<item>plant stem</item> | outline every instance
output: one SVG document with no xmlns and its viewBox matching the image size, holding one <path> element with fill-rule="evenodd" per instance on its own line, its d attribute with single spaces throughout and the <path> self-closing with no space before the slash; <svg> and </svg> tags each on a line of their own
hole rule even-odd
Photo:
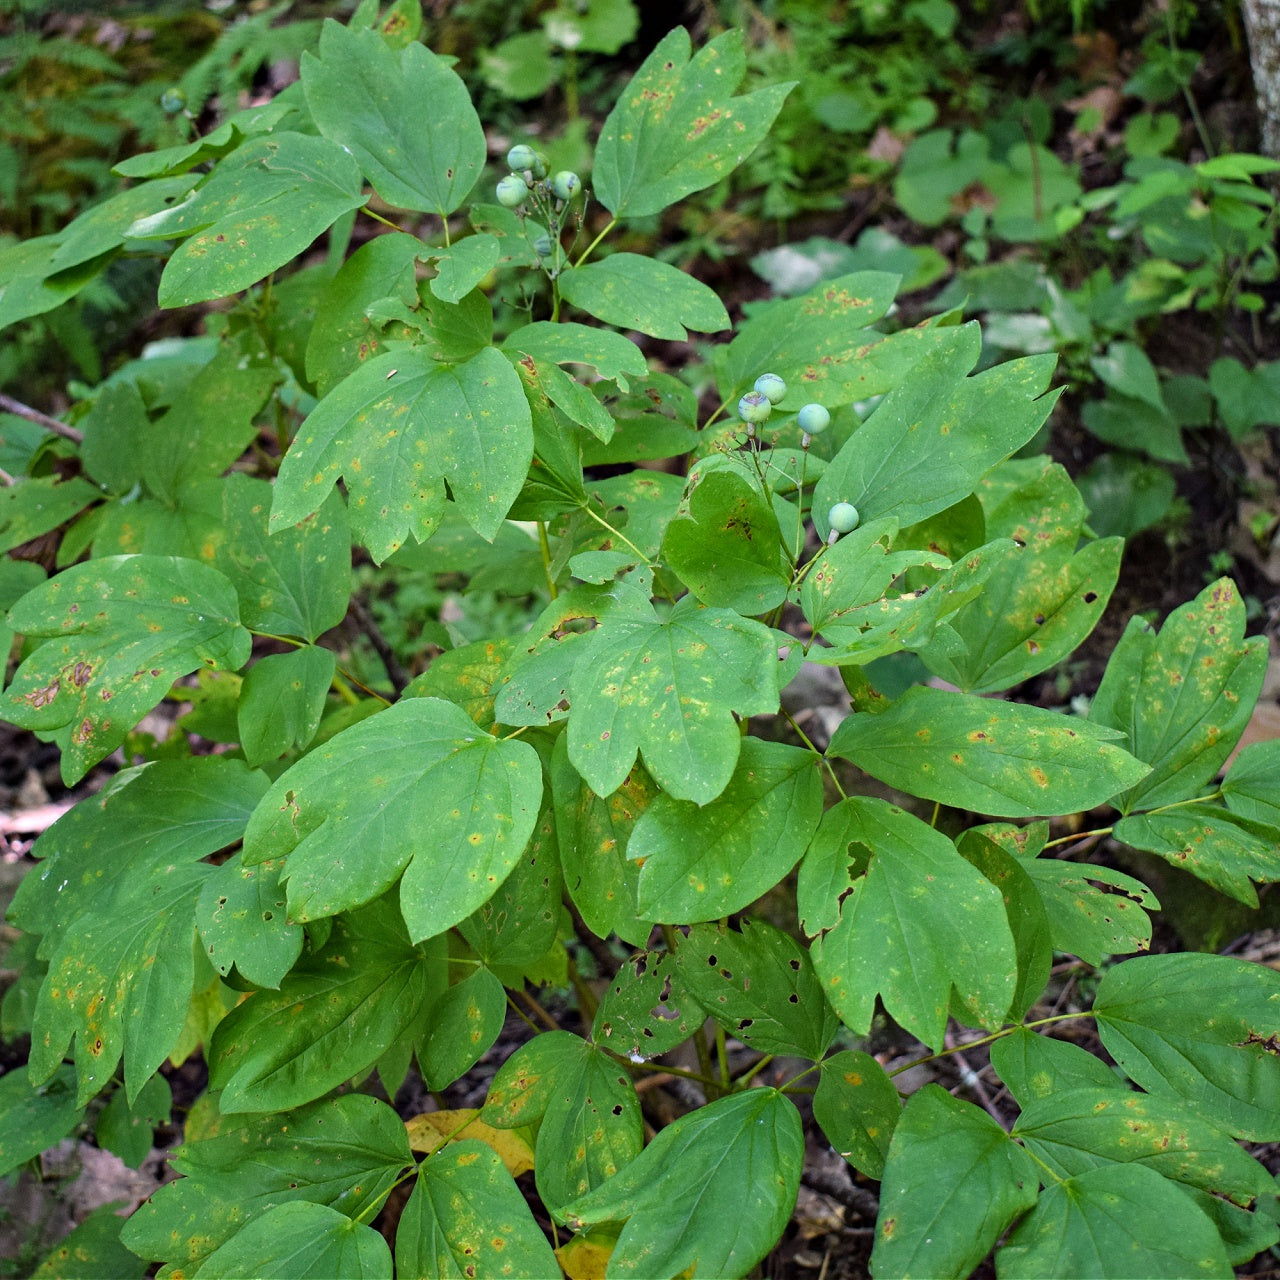
<svg viewBox="0 0 1280 1280">
<path fill-rule="evenodd" d="M 373 210 L 367 205 L 361 207 L 360 212 L 390 228 L 397 231 L 403 230 L 397 225 Z M 448 229 L 446 224 L 445 228 L 446 244 L 448 243 Z"/>
<path fill-rule="evenodd" d="M 599 515 L 588 505 L 580 508 L 591 518 L 612 534 L 639 556 L 645 565 L 652 569 L 652 563 L 644 553 L 620 531 Z"/>
<path fill-rule="evenodd" d="M 551 570 L 551 554 L 547 529 L 545 521 L 539 519 L 536 523 L 544 572 L 547 582 L 550 598 L 554 601 L 558 596 L 559 592 Z"/>
<path fill-rule="evenodd" d="M 782 713 L 789 724 L 801 739 L 804 745 L 817 756 L 821 764 L 825 766 L 835 787 L 843 800 L 849 798 L 835 772 L 834 767 L 824 753 L 818 750 L 814 744 L 789 711 L 783 709 Z"/>
<path fill-rule="evenodd" d="M 1093 1017 L 1091 1010 L 1082 1012 L 1054 1015 L 1028 1023 L 1012 1024 L 984 1037 L 940 1050 L 911 1061 L 887 1073 L 891 1078 L 914 1067 L 993 1042 L 1005 1037 L 1022 1028 L 1031 1029 L 1062 1021 Z"/>
<path fill-rule="evenodd" d="M 75 443 L 83 443 L 83 432 L 6 395 L 0 393 L 0 410 L 13 414 Z"/>
<path fill-rule="evenodd" d="M 618 220 L 615 216 L 609 222 L 592 241 L 580 256 L 574 266 L 579 268 L 583 264 L 609 232 L 617 225 Z"/>
</svg>

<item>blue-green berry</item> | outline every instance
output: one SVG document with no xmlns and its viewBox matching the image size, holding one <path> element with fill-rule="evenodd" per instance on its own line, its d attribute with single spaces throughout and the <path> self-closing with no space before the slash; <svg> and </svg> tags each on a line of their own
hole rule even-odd
<svg viewBox="0 0 1280 1280">
<path fill-rule="evenodd" d="M 751 391 L 744 395 L 738 403 L 737 411 L 739 416 L 744 422 L 754 425 L 762 424 L 769 418 L 772 407 L 768 398 L 762 391 Z"/>
<path fill-rule="evenodd" d="M 174 86 L 165 90 L 160 97 L 160 105 L 166 113 L 175 114 L 183 110 L 187 104 L 187 97 L 184 91 L 178 86 Z"/>
<path fill-rule="evenodd" d="M 757 378 L 754 385 L 754 390 L 765 395 L 769 401 L 771 405 L 777 405 L 785 396 L 787 392 L 787 386 L 784 380 L 778 375 L 771 373 L 766 373 Z"/>
<path fill-rule="evenodd" d="M 550 180 L 551 189 L 558 198 L 565 201 L 571 200 L 581 188 L 581 180 L 575 172 L 563 170 L 556 173 Z"/>
<path fill-rule="evenodd" d="M 551 257 L 554 248 L 552 238 L 548 235 L 540 235 L 533 241 L 533 249 L 536 256 L 540 259 L 546 259 Z"/>
<path fill-rule="evenodd" d="M 508 208 L 515 208 L 524 202 L 529 196 L 529 188 L 523 179 L 513 174 L 505 177 L 498 182 L 496 188 L 496 195 L 499 203 Z"/>
<path fill-rule="evenodd" d="M 812 436 L 819 435 L 829 427 L 831 420 L 831 415 L 825 407 L 816 403 L 808 403 L 801 407 L 796 416 L 796 423 L 805 434 Z"/>
<path fill-rule="evenodd" d="M 519 172 L 533 169 L 537 161 L 537 155 L 533 148 L 526 144 L 517 144 L 511 148 L 507 154 L 507 162 L 512 171 Z"/>
<path fill-rule="evenodd" d="M 833 505 L 828 513 L 827 522 L 832 531 L 838 534 L 846 534 L 853 531 L 859 523 L 859 514 L 855 506 L 846 502 L 841 502 Z"/>
</svg>

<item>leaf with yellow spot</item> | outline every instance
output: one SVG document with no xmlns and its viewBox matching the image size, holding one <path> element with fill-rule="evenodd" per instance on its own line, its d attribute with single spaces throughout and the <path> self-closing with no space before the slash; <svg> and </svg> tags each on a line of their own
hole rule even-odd
<svg viewBox="0 0 1280 1280">
<path fill-rule="evenodd" d="M 440 654 L 432 660 L 427 670 L 410 682 L 402 695 L 406 697 L 424 696 L 441 698 L 458 705 L 483 729 L 490 731 L 494 725 L 494 689 L 501 671 L 514 647 L 514 639 L 503 637 L 463 645 Z"/>
<path fill-rule="evenodd" d="M 690 990 L 677 957 L 671 953 L 643 952 L 623 962 L 600 1001 L 592 1027 L 592 1039 L 615 1053 L 635 1061 L 652 1058 L 666 1053 L 685 1040 L 702 1026 L 707 1014 Z"/>
<path fill-rule="evenodd" d="M 720 298 L 710 287 L 675 266 L 632 253 L 615 253 L 603 260 L 567 270 L 558 277 L 562 297 L 580 310 L 618 328 L 638 331 L 660 339 L 684 341 L 688 338 L 686 326 L 704 334 L 729 329 L 729 317 Z"/>
<path fill-rule="evenodd" d="M 608 1263 L 617 1242 L 618 1228 L 606 1226 L 578 1233 L 554 1251 L 555 1255 L 565 1275 L 571 1280 L 605 1280 Z"/>
<path fill-rule="evenodd" d="M 431 1155 L 452 1140 L 471 1140 L 484 1143 L 497 1154 L 512 1177 L 518 1177 L 534 1168 L 535 1162 L 531 1136 L 532 1130 L 494 1128 L 479 1119 L 480 1109 L 458 1109 L 429 1112 L 411 1118 L 405 1122 L 411 1148 L 419 1154 Z"/>
<path fill-rule="evenodd" d="M 626 1220 L 609 1264 L 609 1276 L 641 1278 L 676 1275 L 688 1268 L 698 1276 L 745 1276 L 780 1237 L 795 1206 L 804 1154 L 803 1128 L 795 1105 L 775 1089 L 749 1089 L 710 1103 L 664 1127 L 640 1155 L 612 1179 L 563 1208 L 563 1219 L 573 1228 Z"/>
<path fill-rule="evenodd" d="M 481 967 L 445 991 L 432 1005 L 428 1014 L 429 1029 L 418 1053 L 419 1065 L 430 1090 L 442 1090 L 465 1074 L 495 1042 L 503 1027 L 506 1013 L 506 996 L 502 984 L 489 969 Z"/>
<path fill-rule="evenodd" d="M 1267 668 L 1268 646 L 1263 635 L 1244 639 L 1245 606 L 1235 582 L 1223 577 L 1171 613 L 1158 633 L 1140 618 L 1133 618 L 1111 657 L 1090 711 L 1091 721 L 1122 731 L 1134 756 L 1152 766 L 1149 774 L 1116 802 L 1125 814 L 1191 798 L 1218 773 L 1248 723 Z"/>
<path fill-rule="evenodd" d="M 140 1280 L 148 1274 L 148 1263 L 121 1245 L 120 1236 L 124 1221 L 118 1216 L 115 1204 L 108 1204 L 93 1211 L 52 1249 L 30 1275 L 31 1280 L 98 1280 L 108 1276 L 115 1280 Z"/>
<path fill-rule="evenodd" d="M 866 1034 L 879 996 L 895 1021 L 933 1048 L 941 1048 L 954 988 L 969 1013 L 987 1027 L 1000 1026 L 1014 996 L 1017 976 L 1016 952 L 1001 892 L 959 854 L 950 840 L 915 816 L 876 798 L 854 797 L 828 810 L 805 860 L 831 864 L 830 883 L 840 905 L 838 921 L 812 943 L 811 956 L 829 1000 L 854 1034 Z M 835 869 L 848 864 L 854 850 L 854 865 L 840 881 Z"/>
<path fill-rule="evenodd" d="M 882 1066 L 872 1056 L 860 1051 L 842 1051 L 823 1060 L 821 1074 L 813 1101 L 814 1117 L 832 1147 L 853 1167 L 870 1178 L 879 1180 L 883 1175 L 884 1161 L 902 1109 L 902 1103 L 896 1088 Z"/>
<path fill-rule="evenodd" d="M 284 857 L 290 919 L 306 922 L 328 917 L 376 898 L 400 880 L 400 907 L 413 941 L 435 936 L 459 923 L 488 899 L 514 868 L 532 834 L 541 804 L 542 774 L 537 752 L 526 742 L 497 739 L 481 732 L 462 708 L 436 698 L 408 698 L 344 730 L 310 752 L 280 776 L 255 813 L 245 834 L 245 865 Z"/>
<path fill-rule="evenodd" d="M 36 1001 L 29 1069 L 32 1082 L 40 1083 L 56 1073 L 73 1038 L 79 1101 L 83 1104 L 110 1083 L 122 1053 L 130 1102 L 175 1047 L 186 1019 L 195 977 L 193 945 L 196 901 L 202 885 L 216 870 L 201 859 L 239 840 L 252 808 L 265 789 L 266 777 L 227 757 L 205 757 L 180 761 L 163 761 L 120 775 L 110 788 L 80 803 L 37 841 L 40 869 L 22 881 L 9 916 L 22 929 L 42 934 L 40 954 L 50 964 Z"/>
<path fill-rule="evenodd" d="M 182 1177 L 158 1190 L 125 1224 L 121 1239 L 137 1255 L 194 1271 L 209 1254 L 273 1206 L 300 1201 L 329 1206 L 347 1216 L 372 1218 L 403 1171 L 414 1163 L 402 1122 L 389 1105 L 366 1095 L 353 1093 L 319 1102 L 296 1111 L 240 1121 L 239 1126 L 208 1139 L 183 1145 L 172 1154 L 173 1164 Z"/>
<path fill-rule="evenodd" d="M 379 563 L 411 537 L 423 542 L 434 532 L 444 512 L 443 484 L 447 481 L 460 513 L 483 537 L 492 540 L 523 485 L 533 453 L 532 417 L 518 375 L 503 354 L 490 346 L 456 365 L 442 365 L 420 347 L 375 357 L 337 384 L 305 420 L 283 461 L 277 480 L 270 522 L 271 530 L 294 524 L 315 512 L 340 477 L 346 480 L 353 531 Z"/>
<path fill-rule="evenodd" d="M 501 1067 L 494 1079 L 481 1118 L 500 1128 L 516 1128 L 540 1121 L 535 1149 L 536 1187 L 545 1205 L 558 1218 L 561 1205 L 604 1183 L 638 1155 L 644 1142 L 638 1097 L 624 1068 L 601 1049 L 568 1032 L 542 1033 L 515 1052 Z"/>
<path fill-rule="evenodd" d="M 24 595 L 9 612 L 12 629 L 39 643 L 19 668 L 5 694 L 6 717 L 15 725 L 51 735 L 62 748 L 62 777 L 69 784 L 79 780 L 94 765 L 121 744 L 143 715 L 160 702 L 175 680 L 203 666 L 236 670 L 250 657 L 251 636 L 240 624 L 235 590 L 223 574 L 201 563 L 176 557 L 143 555 L 106 557 L 73 566 Z"/>
<path fill-rule="evenodd" d="M 885 1165 L 875 1243 L 871 1262 L 872 1275 L 968 1277 L 1015 1218 L 1036 1204 L 1039 1185 L 1038 1169 L 1029 1155 L 1008 1136 L 998 1123 L 975 1105 L 949 1096 L 940 1086 L 931 1083 L 910 1097 L 896 1128 Z"/>
<path fill-rule="evenodd" d="M 937 802 L 992 815 L 1020 818 L 1079 812 L 1101 804 L 1141 779 L 1149 768 L 1113 742 L 1118 733 L 1106 726 L 1037 707 L 992 700 L 925 686 L 914 686 L 878 715 L 855 714 L 845 718 L 832 737 L 828 753 L 848 759 L 887 785 Z"/>
<path fill-rule="evenodd" d="M 397 1275 L 464 1279 L 468 1277 L 551 1277 L 560 1274 L 554 1255 L 519 1188 L 495 1151 L 480 1141 L 464 1139 L 438 1150 L 419 1166 L 416 1184 L 399 1222 L 396 1234 L 395 1258 Z"/>
<path fill-rule="evenodd" d="M 733 29 L 708 42 L 690 62 L 690 40 L 687 30 L 677 27 L 660 42 L 632 78 L 605 122 L 594 154 L 593 195 L 617 217 L 635 217 L 655 213 L 687 195 L 710 186 L 738 166 L 764 139 L 794 83 L 772 85 L 739 97 L 731 96 L 746 72 L 743 32 Z"/>
<path fill-rule="evenodd" d="M 1139 1163 L 1181 1187 L 1224 1232 L 1244 1237 L 1244 1250 L 1230 1260 L 1238 1266 L 1280 1237 L 1274 1218 L 1277 1185 L 1265 1167 L 1217 1128 L 1180 1101 L 1109 1087 L 1102 1090 L 1085 1087 L 1056 1090 L 1026 1106 L 1014 1126 L 1011 1134 L 1060 1178 L 1069 1178 L 1109 1163 Z M 1248 1212 L 1256 1203 L 1272 1210 L 1272 1219 Z"/>
</svg>

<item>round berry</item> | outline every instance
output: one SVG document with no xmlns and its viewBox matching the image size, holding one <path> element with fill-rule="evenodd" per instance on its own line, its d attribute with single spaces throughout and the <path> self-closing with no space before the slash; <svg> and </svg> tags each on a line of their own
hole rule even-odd
<svg viewBox="0 0 1280 1280">
<path fill-rule="evenodd" d="M 754 390 L 765 395 L 769 401 L 771 405 L 777 405 L 785 396 L 787 392 L 787 385 L 781 377 L 772 373 L 767 373 L 758 377 L 754 385 Z"/>
<path fill-rule="evenodd" d="M 517 172 L 534 169 L 537 159 L 537 155 L 533 148 L 526 144 L 519 144 L 512 147 L 507 154 L 507 162 L 512 171 Z"/>
<path fill-rule="evenodd" d="M 528 198 L 529 188 L 522 178 L 513 174 L 500 180 L 496 187 L 496 195 L 499 203 L 508 208 L 514 208 L 520 205 Z"/>
<path fill-rule="evenodd" d="M 549 235 L 540 235 L 535 240 L 533 244 L 533 249 L 536 256 L 540 259 L 546 259 L 552 256 L 553 248 L 553 241 Z"/>
<path fill-rule="evenodd" d="M 825 407 L 816 403 L 808 403 L 801 407 L 796 416 L 796 422 L 804 433 L 811 436 L 815 436 L 825 431 L 830 425 L 831 415 Z"/>
<path fill-rule="evenodd" d="M 556 173 L 550 180 L 550 188 L 558 198 L 565 201 L 571 200 L 581 188 L 581 180 L 575 172 L 563 170 Z"/>
<path fill-rule="evenodd" d="M 828 513 L 827 523 L 834 532 L 841 534 L 846 534 L 853 531 L 859 523 L 859 514 L 855 506 L 846 502 L 841 502 L 833 505 Z"/>
<path fill-rule="evenodd" d="M 183 110 L 187 104 L 187 96 L 181 87 L 174 86 L 165 90 L 160 97 L 160 105 L 166 113 L 175 114 Z"/>
<path fill-rule="evenodd" d="M 746 423 L 755 425 L 764 423 L 769 418 L 772 407 L 768 398 L 762 391 L 751 391 L 744 395 L 739 401 L 737 409 L 739 417 Z"/>
</svg>

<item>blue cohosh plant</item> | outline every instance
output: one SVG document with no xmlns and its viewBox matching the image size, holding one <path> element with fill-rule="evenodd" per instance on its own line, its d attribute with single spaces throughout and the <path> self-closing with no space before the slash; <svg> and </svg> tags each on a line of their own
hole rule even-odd
<svg viewBox="0 0 1280 1280">
<path fill-rule="evenodd" d="M 974 373 L 978 327 L 936 321 L 882 336 L 897 278 L 863 271 L 758 307 L 709 358 L 720 409 L 703 415 L 685 382 L 653 370 L 629 332 L 664 339 L 730 330 L 723 303 L 698 280 L 641 254 L 605 251 L 613 226 L 657 213 L 729 172 L 766 136 L 788 88 L 733 96 L 745 64 L 736 32 L 698 50 L 676 29 L 646 59 L 603 125 L 589 178 L 591 244 L 548 268 L 537 217 L 570 197 L 522 163 L 517 207 L 479 200 L 486 137 L 460 79 L 421 43 L 386 40 L 367 4 L 348 27 L 328 22 L 295 87 L 200 138 L 119 166 L 135 182 L 52 237 L 0 258 L 5 303 L 30 315 L 59 306 L 121 253 L 161 255 L 161 307 L 214 303 L 204 335 L 151 349 L 92 389 L 2 489 L 6 550 L 61 529 L 54 572 L 10 558 L 0 581 L 22 657 L 2 697 L 7 719 L 59 744 L 69 784 L 110 755 L 174 686 L 194 707 L 156 760 L 123 770 L 45 833 L 11 910 L 25 971 L 4 1005 L 8 1028 L 31 1031 L 30 1067 L 0 1078 L 0 1169 L 12 1170 L 84 1123 L 130 1159 L 169 1100 L 162 1067 L 204 1049 L 210 1087 L 188 1116 L 175 1180 L 124 1222 L 119 1241 L 172 1276 L 577 1275 L 606 1258 L 609 1276 L 744 1275 L 771 1249 L 793 1212 L 805 1151 L 801 1090 L 824 1139 L 881 1188 L 873 1273 L 966 1276 L 992 1247 L 1005 1275 L 1203 1274 L 1221 1276 L 1276 1241 L 1276 1183 L 1240 1143 L 1280 1138 L 1280 977 L 1266 966 L 1209 954 L 1147 955 L 1155 896 L 1132 876 L 1071 860 L 1077 841 L 1104 829 L 1245 902 L 1280 873 L 1277 743 L 1251 746 L 1217 779 L 1260 691 L 1266 642 L 1247 638 L 1237 588 L 1221 579 L 1156 628 L 1135 620 L 1116 647 L 1086 720 L 997 696 L 1069 656 L 1097 622 L 1117 578 L 1121 540 L 1092 538 L 1067 473 L 1044 457 L 1016 457 L 1051 410 L 1049 354 Z M 333 631 L 352 608 L 352 546 L 364 563 L 444 575 L 534 606 L 533 615 L 457 647 L 448 619 L 424 618 L 444 651 L 403 690 L 355 679 Z M 980 1029 L 1020 1113 L 1010 1132 L 979 1107 L 930 1084 L 905 1100 L 863 1043 L 878 1007 L 934 1055 L 948 1054 L 948 1025 Z M 413 1068 L 443 1091 L 494 1045 L 511 1006 L 533 1016 L 532 1035 L 500 1065 L 482 1108 L 401 1118 L 386 1102 Z M 806 660 L 839 668 L 854 700 L 826 749 L 775 728 L 781 693 Z M 691 1077 L 706 1101 L 647 1137 L 637 1079 L 672 1069 Z M 1092 1007 L 1042 1012 L 1055 951 L 1100 970 Z M 905 651 L 950 685 L 881 693 L 872 662 Z M 583 980 L 578 939 L 623 959 L 600 994 Z M 795 872 L 794 913 L 784 929 L 750 908 Z M 576 993 L 576 1017 L 559 1026 L 531 991 L 548 984 Z M 495 301 L 529 283 L 530 307 L 495 341 Z M 1087 1020 L 1119 1070 L 1055 1031 Z M 863 774 L 900 792 L 901 804 L 861 793 Z M 688 1040 L 697 1070 L 657 1061 Z M 685 475 L 634 465 L 687 456 Z"/>
</svg>

